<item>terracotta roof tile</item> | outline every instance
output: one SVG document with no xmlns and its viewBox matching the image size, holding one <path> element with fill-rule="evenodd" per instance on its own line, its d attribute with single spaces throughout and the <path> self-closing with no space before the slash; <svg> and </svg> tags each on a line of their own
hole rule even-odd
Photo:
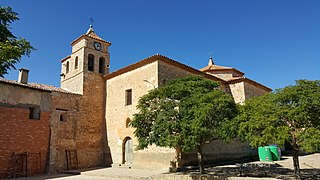
<svg viewBox="0 0 320 180">
<path fill-rule="evenodd" d="M 107 41 L 104 40 L 94 33 L 90 32 L 92 33 L 86 34 L 84 34 L 78 37 L 78 38 L 71 42 L 71 46 L 72 45 L 80 40 L 81 38 L 86 37 L 92 38 L 98 41 L 102 41 L 101 42 L 109 44 L 110 47 L 111 43 Z"/>
<path fill-rule="evenodd" d="M 14 85 L 23 87 L 30 88 L 43 91 L 54 92 L 60 92 L 64 93 L 75 94 L 75 93 L 70 92 L 61 88 L 49 85 L 42 84 L 36 83 L 32 83 L 24 84 L 17 81 L 5 79 L 4 78 L 0 78 L 0 83 L 4 83 Z"/>
<path fill-rule="evenodd" d="M 221 83 L 221 84 L 225 84 L 227 82 L 222 79 L 218 77 L 214 76 L 211 75 L 198 70 L 174 60 L 171 59 L 163 55 L 159 54 L 155 54 L 155 55 L 149 57 L 142 60 L 138 62 L 125 67 L 120 69 L 105 76 L 106 79 L 110 79 L 117 76 L 133 70 L 140 67 L 144 66 L 144 65 L 152 63 L 158 60 L 172 65 L 178 67 L 194 74 L 201 75 L 205 77 Z"/>
<path fill-rule="evenodd" d="M 240 71 L 235 68 L 222 66 L 215 65 L 213 64 L 214 65 L 209 65 L 199 70 L 204 72 L 213 71 L 235 71 L 239 73 L 240 74 L 244 75 L 244 73 Z"/>
</svg>

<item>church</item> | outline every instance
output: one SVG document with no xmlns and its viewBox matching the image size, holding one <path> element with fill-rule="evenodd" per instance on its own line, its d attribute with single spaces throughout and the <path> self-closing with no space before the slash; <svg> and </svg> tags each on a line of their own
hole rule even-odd
<svg viewBox="0 0 320 180">
<path fill-rule="evenodd" d="M 88 31 L 71 42 L 72 50 L 71 54 L 61 60 L 61 87 L 28 82 L 28 69 L 21 69 L 17 81 L 0 78 L 0 178 L 12 177 L 29 176 L 46 173 L 51 173 L 84 168 L 113 166 L 118 167 L 141 167 L 170 168 L 175 160 L 175 149 L 152 146 L 143 150 L 136 150 L 137 142 L 134 136 L 134 129 L 128 125 L 137 111 L 136 107 L 139 98 L 152 89 L 162 86 L 172 79 L 190 75 L 198 75 L 220 83 L 220 89 L 232 95 L 236 103 L 243 104 L 246 99 L 255 96 L 260 96 L 273 90 L 255 81 L 245 77 L 243 72 L 234 68 L 216 65 L 210 57 L 208 65 L 199 70 L 159 54 L 153 55 L 130 65 L 113 72 L 109 72 L 110 62 L 109 48 L 112 44 L 99 37 L 91 26 Z M 219 141 L 214 141 L 207 144 L 204 149 L 205 162 L 247 158 L 257 153 L 245 143 L 235 140 L 227 144 Z M 194 161 L 193 153 L 183 155 L 184 164 L 188 165 Z"/>
</svg>

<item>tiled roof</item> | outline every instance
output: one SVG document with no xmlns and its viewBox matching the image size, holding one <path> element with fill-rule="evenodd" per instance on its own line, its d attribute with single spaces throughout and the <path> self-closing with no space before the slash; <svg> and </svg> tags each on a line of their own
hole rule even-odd
<svg viewBox="0 0 320 180">
<path fill-rule="evenodd" d="M 49 85 L 34 83 L 32 83 L 24 84 L 17 81 L 5 79 L 4 78 L 0 78 L 0 83 L 4 83 L 19 86 L 34 89 L 43 91 L 52 92 L 60 92 L 64 93 L 75 94 L 73 93 L 68 91 L 61 88 Z"/>
<path fill-rule="evenodd" d="M 92 38 L 97 40 L 104 41 L 103 39 L 99 37 L 96 33 L 92 32 L 91 32 L 88 34 L 87 35 Z"/>
<path fill-rule="evenodd" d="M 234 68 L 230 67 L 220 66 L 216 65 L 212 64 L 214 65 L 209 65 L 199 70 L 204 72 L 211 71 L 235 71 L 240 74 L 244 75 L 244 73 Z"/>
<path fill-rule="evenodd" d="M 90 32 L 85 34 L 84 34 L 79 37 L 73 41 L 71 42 L 71 46 L 72 45 L 77 42 L 82 38 L 85 37 L 89 37 L 94 39 L 103 43 L 105 43 L 109 44 L 110 47 L 111 43 L 106 41 L 99 37 L 96 33 L 92 32 Z"/>
<path fill-rule="evenodd" d="M 154 63 L 152 62 L 159 61 L 164 62 L 180 68 L 185 70 L 194 74 L 200 75 L 205 77 L 219 82 L 223 84 L 227 83 L 222 79 L 200 71 L 189 66 L 181 63 L 177 61 L 171 59 L 165 56 L 159 54 L 155 54 L 155 55 L 149 57 L 142 60 L 138 62 L 125 67 L 109 74 L 104 76 L 106 79 L 110 79 L 117 76 L 133 70 L 143 66 L 147 64 Z"/>
</svg>

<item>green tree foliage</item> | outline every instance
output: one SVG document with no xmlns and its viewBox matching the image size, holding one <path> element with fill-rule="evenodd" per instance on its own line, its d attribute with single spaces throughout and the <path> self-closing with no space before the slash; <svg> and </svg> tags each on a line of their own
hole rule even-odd
<svg viewBox="0 0 320 180">
<path fill-rule="evenodd" d="M 231 96 L 218 89 L 218 84 L 210 80 L 194 76 L 188 76 L 183 78 L 172 80 L 165 86 L 149 91 L 149 93 L 141 97 L 137 106 L 139 113 L 135 114 L 131 125 L 136 128 L 135 135 L 138 139 L 139 144 L 137 149 L 142 149 L 147 147 L 152 144 L 163 147 L 169 147 L 176 148 L 177 153 L 178 167 L 180 158 L 181 152 L 189 152 L 195 149 L 198 153 L 200 173 L 203 173 L 202 150 L 205 142 L 218 139 L 228 140 L 232 135 L 228 129 L 229 122 L 237 115 L 237 109 L 233 99 Z"/>
<path fill-rule="evenodd" d="M 29 56 L 31 51 L 35 49 L 31 46 L 31 44 L 27 40 L 23 38 L 16 38 L 10 30 L 10 26 L 9 25 L 13 22 L 19 19 L 17 13 L 12 11 L 13 10 L 9 7 L 0 7 L 0 77 L 2 77 L 9 72 L 6 72 L 12 68 L 15 69 L 15 64 L 19 62 L 20 62 L 22 56 L 27 55 L 25 56 Z"/>
<path fill-rule="evenodd" d="M 275 143 L 281 146 L 287 141 L 291 142 L 293 149 L 293 157 L 294 171 L 296 175 L 300 175 L 299 160 L 298 158 L 300 149 L 309 152 L 314 152 L 319 150 L 320 144 L 320 81 L 297 80 L 295 86 L 288 86 L 282 89 L 279 89 L 272 93 L 268 94 L 248 100 L 245 105 L 241 107 L 240 114 L 237 118 L 240 122 L 239 129 L 239 134 L 242 139 L 249 141 L 253 147 L 257 147 Z"/>
</svg>

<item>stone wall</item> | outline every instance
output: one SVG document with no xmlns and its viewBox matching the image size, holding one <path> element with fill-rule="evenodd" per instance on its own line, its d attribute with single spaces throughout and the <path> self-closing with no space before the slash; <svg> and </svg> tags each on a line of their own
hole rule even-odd
<svg viewBox="0 0 320 180">
<path fill-rule="evenodd" d="M 154 62 L 112 78 L 107 80 L 107 108 L 106 112 L 108 140 L 111 149 L 112 159 L 114 164 L 123 164 L 123 152 L 124 140 L 129 136 L 133 141 L 134 154 L 133 161 L 133 165 L 142 167 L 149 166 L 147 167 L 167 168 L 171 166 L 170 162 L 175 160 L 175 150 L 170 148 L 164 148 L 152 146 L 144 150 L 135 150 L 138 143 L 133 133 L 134 129 L 126 126 L 126 121 L 133 119 L 133 114 L 137 112 L 136 106 L 140 97 L 148 92 L 148 90 L 161 86 L 172 79 L 180 78 L 181 77 L 193 74 L 185 70 L 161 61 L 156 61 Z M 132 105 L 125 105 L 125 91 L 132 88 Z M 224 86 L 219 88 L 225 89 Z"/>
<path fill-rule="evenodd" d="M 238 83 L 230 84 L 229 84 L 231 95 L 232 95 L 235 102 L 241 104 L 243 104 L 245 100 L 245 95 L 244 82 L 236 82 Z"/>
<path fill-rule="evenodd" d="M 77 150 L 76 141 L 77 126 L 79 115 L 79 103 L 81 96 L 79 95 L 69 94 L 56 92 L 52 92 L 52 103 L 50 123 L 51 134 L 50 139 L 50 151 L 49 172 L 59 172 L 67 170 L 67 163 L 66 150 Z"/>
<path fill-rule="evenodd" d="M 159 86 L 161 86 L 165 84 L 165 82 L 167 82 L 173 79 L 180 78 L 188 75 L 192 75 L 193 74 L 189 72 L 175 66 L 159 61 L 158 64 L 158 76 Z"/>
<path fill-rule="evenodd" d="M 113 164 L 122 164 L 123 160 L 122 147 L 123 149 L 123 143 L 126 137 L 130 137 L 133 142 L 133 150 L 137 144 L 137 141 L 133 133 L 134 129 L 130 127 L 126 127 L 126 120 L 131 121 L 133 114 L 137 112 L 136 106 L 140 97 L 145 94 L 150 90 L 156 87 L 158 83 L 157 74 L 157 62 L 153 62 L 144 66 L 131 71 L 108 80 L 106 85 L 107 89 L 106 106 L 107 133 L 108 141 L 109 146 L 110 146 Z M 132 88 L 132 105 L 125 105 L 125 91 Z M 134 164 L 138 152 L 134 150 Z"/>
<path fill-rule="evenodd" d="M 67 59 L 61 64 L 61 74 L 62 72 L 63 76 L 61 76 L 61 88 L 68 90 L 68 91 L 80 94 L 83 94 L 83 76 L 84 64 L 85 62 L 83 54 L 84 54 L 84 49 L 82 48 L 75 52 Z M 75 69 L 75 60 L 78 56 L 78 67 L 79 68 Z M 69 71 L 67 74 L 66 70 L 67 62 L 69 62 Z"/>
<path fill-rule="evenodd" d="M 236 162 L 237 160 L 241 160 L 251 158 L 255 155 L 257 154 L 257 153 L 256 149 L 251 148 L 248 143 L 244 143 L 237 139 L 234 139 L 234 140 L 227 143 L 220 140 L 215 140 L 205 145 L 203 149 L 203 160 L 205 164 L 221 164 L 225 162 L 232 162 L 230 161 Z M 198 163 L 197 156 L 196 152 L 190 152 L 192 153 L 187 153 L 183 154 L 183 165 L 197 165 Z"/>
<path fill-rule="evenodd" d="M 85 168 L 106 165 L 111 165 L 109 152 L 106 151 L 107 147 L 106 143 L 105 116 L 105 99 L 106 95 L 105 90 L 105 81 L 102 75 L 94 72 L 88 72 L 84 74 L 84 89 L 83 96 L 81 96 L 79 103 L 79 110 L 77 120 L 77 131 L 76 135 L 77 143 L 77 148 L 79 163 L 79 168 Z"/>
<path fill-rule="evenodd" d="M 263 95 L 270 92 L 269 91 L 264 88 L 259 87 L 259 85 L 252 83 L 248 82 L 244 82 L 245 98 L 247 99 L 255 96 L 259 96 Z"/>
</svg>

